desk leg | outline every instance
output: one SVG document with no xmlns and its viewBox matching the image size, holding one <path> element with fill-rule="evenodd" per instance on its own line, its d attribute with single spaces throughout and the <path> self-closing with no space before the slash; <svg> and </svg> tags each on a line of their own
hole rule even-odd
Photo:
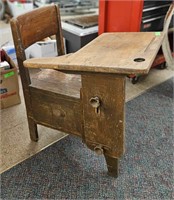
<svg viewBox="0 0 174 200">
<path fill-rule="evenodd" d="M 104 154 L 108 169 L 109 174 L 116 177 L 118 173 L 118 159 L 123 155 L 124 151 L 124 115 L 125 93 L 125 78 L 124 76 L 109 74 L 86 74 L 82 76 L 82 89 L 81 94 L 83 109 L 83 115 L 84 133 L 83 137 L 84 141 L 90 149 L 94 150 L 98 154 Z"/>
<path fill-rule="evenodd" d="M 107 155 L 104 155 L 105 157 L 106 162 L 108 170 L 108 175 L 115 177 L 118 177 L 118 159 L 116 158 L 111 157 Z"/>
</svg>

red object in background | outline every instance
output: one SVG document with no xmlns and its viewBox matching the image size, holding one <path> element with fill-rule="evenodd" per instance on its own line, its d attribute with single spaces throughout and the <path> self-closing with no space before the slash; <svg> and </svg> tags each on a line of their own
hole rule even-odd
<svg viewBox="0 0 174 200">
<path fill-rule="evenodd" d="M 0 49 L 0 62 L 2 62 L 6 60 L 5 57 L 5 53 L 3 49 Z"/>
<path fill-rule="evenodd" d="M 12 2 L 25 3 L 27 3 L 27 0 L 10 0 L 8 1 Z"/>
<path fill-rule="evenodd" d="M 99 34 L 101 34 L 104 32 L 139 32 L 140 30 L 142 16 L 142 12 L 144 4 L 144 0 L 125 0 L 127 1 L 119 0 L 100 0 L 99 5 Z"/>
</svg>

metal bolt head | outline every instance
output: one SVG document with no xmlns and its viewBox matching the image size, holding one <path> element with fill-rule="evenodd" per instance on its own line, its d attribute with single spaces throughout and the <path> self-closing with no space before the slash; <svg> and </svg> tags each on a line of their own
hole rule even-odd
<svg viewBox="0 0 174 200">
<path fill-rule="evenodd" d="M 103 153 L 103 148 L 99 145 L 97 145 L 94 149 L 95 153 L 98 155 L 102 155 Z"/>
</svg>

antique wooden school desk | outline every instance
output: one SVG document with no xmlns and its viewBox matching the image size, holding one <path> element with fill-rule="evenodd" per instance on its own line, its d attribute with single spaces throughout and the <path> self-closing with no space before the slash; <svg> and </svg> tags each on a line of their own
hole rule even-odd
<svg viewBox="0 0 174 200">
<path fill-rule="evenodd" d="M 77 116 L 71 119 L 75 125 L 80 120 L 82 129 L 80 133 L 75 133 L 70 129 L 68 133 L 77 135 L 81 137 L 84 143 L 98 154 L 104 154 L 108 169 L 109 174 L 116 177 L 118 174 L 118 159 L 124 154 L 124 147 L 125 111 L 125 79 L 127 75 L 134 74 L 147 74 L 161 45 L 163 38 L 162 33 L 146 32 L 132 33 L 104 33 L 87 45 L 75 53 L 53 58 L 49 58 L 29 59 L 24 62 L 25 67 L 32 68 L 45 68 L 56 69 L 66 73 L 81 75 L 81 86 L 78 91 L 79 93 L 79 107 L 75 106 L 71 106 L 74 113 L 80 113 L 77 120 Z M 72 74 L 72 78 L 74 79 L 77 77 Z M 76 98 L 73 104 L 77 103 Z M 72 97 L 71 100 L 73 102 Z"/>
</svg>

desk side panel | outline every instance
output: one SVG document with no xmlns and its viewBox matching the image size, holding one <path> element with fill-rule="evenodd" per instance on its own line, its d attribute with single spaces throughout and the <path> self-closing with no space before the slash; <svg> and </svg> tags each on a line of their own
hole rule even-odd
<svg viewBox="0 0 174 200">
<path fill-rule="evenodd" d="M 82 93 L 83 113 L 85 142 L 93 151 L 98 145 L 103 149 L 103 153 L 112 157 L 119 158 L 124 152 L 124 115 L 125 93 L 125 76 L 109 75 L 94 74 L 92 75 L 82 75 Z M 97 111 L 92 105 L 91 107 L 90 100 L 90 99 L 97 96 L 100 100 L 100 106 Z"/>
</svg>

